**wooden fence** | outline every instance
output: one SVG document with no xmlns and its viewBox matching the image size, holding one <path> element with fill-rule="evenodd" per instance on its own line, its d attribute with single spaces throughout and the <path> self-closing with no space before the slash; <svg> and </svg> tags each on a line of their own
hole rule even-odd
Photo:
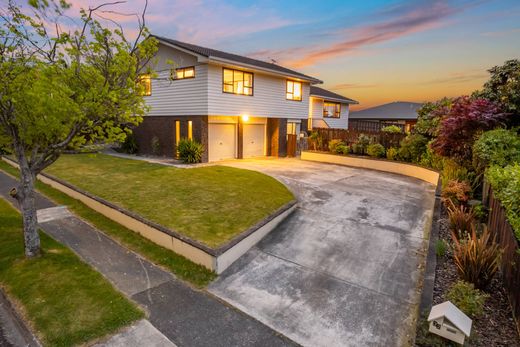
<svg viewBox="0 0 520 347">
<path fill-rule="evenodd" d="M 362 131 L 350 129 L 346 130 L 342 129 L 320 128 L 313 128 L 312 132 L 318 132 L 323 142 L 322 148 L 317 148 L 325 151 L 328 147 L 328 142 L 334 139 L 338 139 L 343 141 L 350 145 L 357 142 L 359 135 L 362 134 L 369 136 L 371 139 L 372 143 L 379 143 L 387 148 L 392 147 L 399 147 L 401 140 L 405 138 L 407 134 L 401 133 L 386 133 L 379 130 L 375 131 Z M 310 148 L 312 148 L 311 144 Z"/>
<path fill-rule="evenodd" d="M 484 186 L 483 197 L 483 204 L 489 208 L 488 227 L 493 234 L 496 235 L 497 241 L 503 249 L 501 265 L 501 272 L 504 285 L 507 292 L 516 322 L 517 329 L 520 334 L 520 262 L 519 243 L 511 226 L 507 219 L 506 213 L 499 200 L 496 199 L 490 186 L 486 183 Z"/>
<path fill-rule="evenodd" d="M 374 121 L 354 119 L 349 119 L 349 129 L 364 132 L 380 132 L 382 128 L 393 125 L 397 126 L 404 132 L 405 128 L 405 124 L 400 123 L 396 122 L 390 122 Z"/>
</svg>

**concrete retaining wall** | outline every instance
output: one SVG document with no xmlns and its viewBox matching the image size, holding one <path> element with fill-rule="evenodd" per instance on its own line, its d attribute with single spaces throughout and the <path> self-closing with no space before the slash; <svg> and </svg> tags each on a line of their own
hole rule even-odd
<svg viewBox="0 0 520 347">
<path fill-rule="evenodd" d="M 439 173 L 435 171 L 416 165 L 393 161 L 347 156 L 318 152 L 304 151 L 301 154 L 301 159 L 305 160 L 321 162 L 342 165 L 376 170 L 381 171 L 394 173 L 416 178 L 417 178 L 437 186 L 439 179 Z"/>
<path fill-rule="evenodd" d="M 291 201 L 260 222 L 217 249 L 213 249 L 203 244 L 148 220 L 132 212 L 121 208 L 113 204 L 47 174 L 41 174 L 36 177 L 44 183 L 83 203 L 97 212 L 139 234 L 157 244 L 187 258 L 192 261 L 220 274 L 243 254 L 257 243 L 293 212 L 296 207 L 296 201 Z M 18 167 L 17 163 L 7 158 L 1 157 L 4 161 L 13 166 Z"/>
</svg>

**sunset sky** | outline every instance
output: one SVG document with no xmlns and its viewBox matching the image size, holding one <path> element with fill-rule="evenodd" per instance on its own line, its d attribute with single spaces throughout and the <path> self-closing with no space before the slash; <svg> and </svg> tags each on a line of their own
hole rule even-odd
<svg viewBox="0 0 520 347">
<path fill-rule="evenodd" d="M 266 60 L 274 59 L 279 63 L 323 80 L 323 87 L 360 101 L 359 109 L 391 101 L 430 101 L 445 96 L 456 96 L 477 90 L 487 78 L 486 69 L 501 64 L 507 59 L 520 58 L 520 1 L 325 1 L 279 0 L 257 1 L 149 0 L 147 22 L 152 33 L 192 43 Z M 145 3 L 141 0 L 131 0 L 118 7 L 118 11 L 127 13 L 140 11 Z M 73 0 L 74 8 L 98 4 L 101 1 Z M 122 21 L 130 21 L 136 18 L 122 16 Z"/>
</svg>

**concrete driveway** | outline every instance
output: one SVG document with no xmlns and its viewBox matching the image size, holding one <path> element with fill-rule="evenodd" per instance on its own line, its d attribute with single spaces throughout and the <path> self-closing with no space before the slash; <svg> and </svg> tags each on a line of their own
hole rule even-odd
<svg viewBox="0 0 520 347">
<path fill-rule="evenodd" d="M 434 200 L 434 187 L 427 183 L 407 177 L 375 171 L 302 161 L 295 159 L 261 159 L 225 162 L 221 164 L 260 171 L 275 177 L 286 184 L 297 196 L 300 202 L 296 212 L 222 274 L 208 289 L 212 293 L 298 343 L 307 346 L 405 346 L 414 334 L 414 321 L 420 297 L 418 289 L 422 281 L 424 262 Z"/>
</svg>

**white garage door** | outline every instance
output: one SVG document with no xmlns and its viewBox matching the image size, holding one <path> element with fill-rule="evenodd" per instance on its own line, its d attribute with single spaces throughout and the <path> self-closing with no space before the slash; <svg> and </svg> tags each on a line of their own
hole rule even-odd
<svg viewBox="0 0 520 347">
<path fill-rule="evenodd" d="M 265 124 L 244 124 L 243 139 L 243 158 L 262 156 L 264 155 Z"/>
<path fill-rule="evenodd" d="M 215 161 L 235 158 L 235 142 L 236 144 L 235 135 L 235 128 L 236 128 L 235 124 L 224 124 L 210 123 L 209 126 L 208 133 L 209 161 Z"/>
</svg>

